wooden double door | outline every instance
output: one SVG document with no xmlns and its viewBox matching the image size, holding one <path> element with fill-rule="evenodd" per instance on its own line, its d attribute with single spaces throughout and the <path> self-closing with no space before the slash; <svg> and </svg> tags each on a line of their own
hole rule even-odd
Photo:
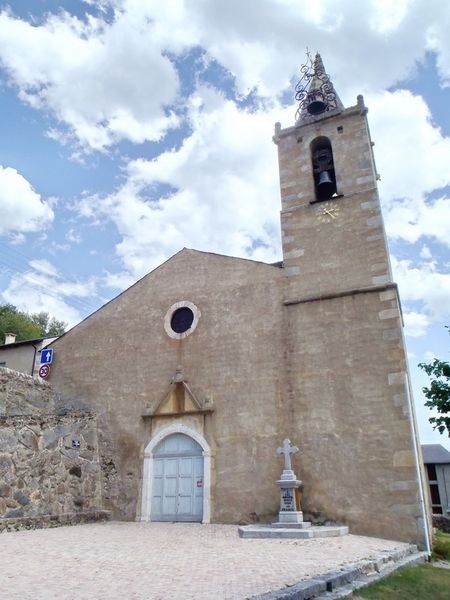
<svg viewBox="0 0 450 600">
<path fill-rule="evenodd" d="M 203 508 L 204 460 L 201 446 L 194 440 L 188 436 L 180 433 L 176 433 L 169 436 L 160 442 L 153 454 L 153 475 L 151 521 L 168 521 L 201 522 L 203 517 Z"/>
</svg>

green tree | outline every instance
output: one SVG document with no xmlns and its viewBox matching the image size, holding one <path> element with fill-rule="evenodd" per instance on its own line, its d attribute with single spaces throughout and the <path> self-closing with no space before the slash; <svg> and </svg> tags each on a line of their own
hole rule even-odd
<svg viewBox="0 0 450 600">
<path fill-rule="evenodd" d="M 61 335 L 65 331 L 66 324 L 51 317 L 45 312 L 30 315 L 17 309 L 14 305 L 10 304 L 0 305 L 0 344 L 4 343 L 5 334 L 12 333 L 16 335 L 16 341 L 34 339 Z"/>
<path fill-rule="evenodd" d="M 429 418 L 430 424 L 442 434 L 447 431 L 450 438 L 450 363 L 435 358 L 431 363 L 420 363 L 418 366 L 426 372 L 431 379 L 430 386 L 423 388 L 423 392 L 427 400 L 424 405 L 438 412 L 439 416 Z"/>
<path fill-rule="evenodd" d="M 65 331 L 67 324 L 52 317 L 51 318 L 47 312 L 41 312 L 30 315 L 31 320 L 40 327 L 41 332 L 43 332 L 43 336 L 48 337 L 57 336 L 62 335 Z"/>
</svg>

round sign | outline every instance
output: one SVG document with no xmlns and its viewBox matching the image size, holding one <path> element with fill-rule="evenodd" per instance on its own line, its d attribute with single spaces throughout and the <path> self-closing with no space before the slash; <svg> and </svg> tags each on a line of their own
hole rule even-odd
<svg viewBox="0 0 450 600">
<path fill-rule="evenodd" d="M 50 372 L 50 366 L 47 364 L 40 366 L 39 371 L 39 373 L 38 371 L 40 377 L 45 379 L 49 376 Z"/>
</svg>

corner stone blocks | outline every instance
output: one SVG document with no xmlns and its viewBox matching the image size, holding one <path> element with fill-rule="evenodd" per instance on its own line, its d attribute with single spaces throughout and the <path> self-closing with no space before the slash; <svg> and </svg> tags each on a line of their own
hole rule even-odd
<svg viewBox="0 0 450 600">
<path fill-rule="evenodd" d="M 284 261 L 287 284 L 287 358 L 285 402 L 291 409 L 289 434 L 292 440 L 304 440 L 300 471 L 304 484 L 303 510 L 313 515 L 321 515 L 348 524 L 352 532 L 423 542 L 422 517 L 418 471 L 414 455 L 415 435 L 411 413 L 399 301 L 392 278 L 376 182 L 376 175 L 366 117 L 359 107 L 350 107 L 338 115 L 309 124 L 277 131 L 275 140 L 278 145 L 282 207 L 281 218 Z M 324 202 L 315 202 L 310 143 L 320 136 L 328 137 L 332 147 L 338 195 Z M 323 211 L 330 206 L 337 208 L 334 217 L 323 218 Z"/>
<path fill-rule="evenodd" d="M 418 520 L 421 514 L 418 479 L 413 450 L 414 436 L 411 425 L 407 392 L 407 379 L 402 338 L 396 334 L 401 326 L 398 316 L 394 323 L 379 318 L 379 313 L 396 300 L 380 300 L 380 292 L 361 294 L 289 306 L 289 334 L 292 348 L 287 375 L 288 386 L 285 393 L 292 410 L 289 435 L 302 441 L 299 470 L 304 484 L 303 511 L 318 515 L 322 514 L 333 520 L 346 523 L 354 533 L 421 541 Z"/>
<path fill-rule="evenodd" d="M 284 262 L 290 281 L 291 296 L 328 292 L 387 283 L 391 278 L 382 219 L 376 184 L 376 176 L 365 114 L 351 107 L 340 115 L 312 124 L 280 131 L 276 141 L 278 145 L 282 210 L 281 221 Z M 338 196 L 331 201 L 338 209 L 338 216 L 326 222 L 320 217 L 325 203 L 309 204 L 315 196 L 310 147 L 312 140 L 322 136 L 327 137 L 332 144 Z"/>
</svg>

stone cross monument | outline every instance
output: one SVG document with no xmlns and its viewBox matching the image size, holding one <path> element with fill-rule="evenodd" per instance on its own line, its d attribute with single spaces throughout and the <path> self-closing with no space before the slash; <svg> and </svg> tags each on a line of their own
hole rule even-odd
<svg viewBox="0 0 450 600">
<path fill-rule="evenodd" d="M 291 454 L 295 454 L 299 451 L 298 447 L 292 446 L 290 441 L 287 437 L 283 442 L 283 446 L 278 448 L 277 449 L 277 454 L 283 454 L 285 463 L 284 468 L 283 474 L 282 474 L 281 478 L 288 478 L 288 479 L 292 478 L 293 472 L 291 462 Z"/>
<path fill-rule="evenodd" d="M 290 440 L 287 438 L 283 441 L 283 445 L 277 449 L 277 454 L 284 454 L 284 468 L 280 480 L 276 481 L 280 489 L 280 499 L 279 524 L 299 524 L 303 523 L 303 514 L 300 509 L 298 495 L 298 488 L 301 486 L 302 482 L 296 478 L 294 471 L 292 470 L 291 455 L 297 453 L 299 449 L 291 444 Z"/>
<path fill-rule="evenodd" d="M 281 447 L 277 448 L 276 453 L 284 456 L 284 468 L 281 476 L 277 483 L 280 490 L 280 508 L 278 521 L 271 524 L 246 525 L 239 527 L 239 536 L 246 538 L 299 538 L 304 539 L 318 537 L 342 536 L 348 533 L 348 526 L 311 527 L 311 522 L 303 521 L 303 514 L 301 510 L 299 489 L 302 485 L 301 481 L 297 479 L 292 467 L 291 456 L 299 451 L 297 447 L 292 445 L 289 438 L 285 438 Z"/>
</svg>

